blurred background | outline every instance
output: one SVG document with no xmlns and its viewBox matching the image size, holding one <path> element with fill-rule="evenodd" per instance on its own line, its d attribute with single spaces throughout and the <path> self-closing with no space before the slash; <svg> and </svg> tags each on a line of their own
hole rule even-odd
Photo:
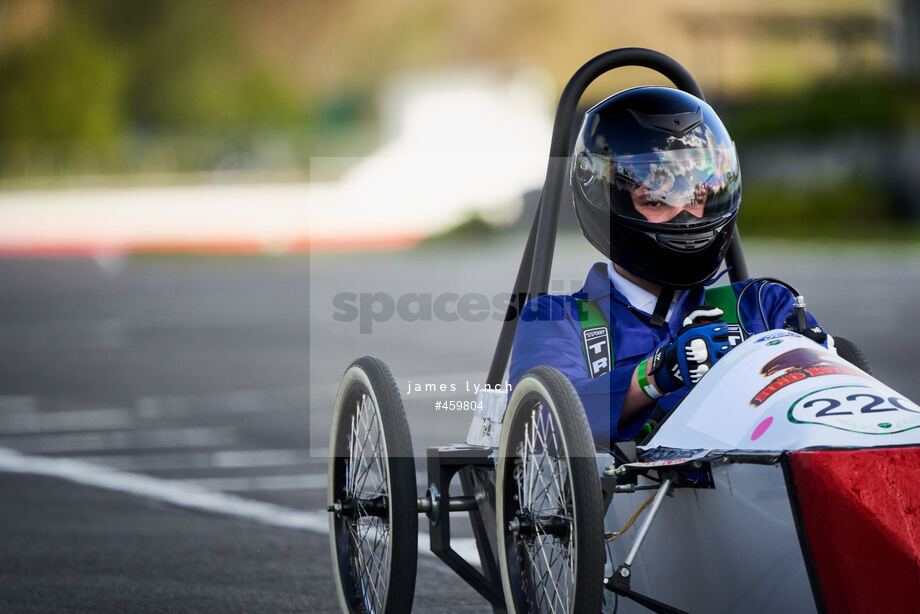
<svg viewBox="0 0 920 614">
<path fill-rule="evenodd" d="M 435 412 L 434 400 L 467 400 L 465 386 L 482 383 L 501 323 L 495 318 L 453 321 L 371 316 L 372 334 L 336 317 L 336 296 L 483 295 L 488 300 L 510 290 L 545 172 L 555 104 L 567 79 L 586 60 L 613 47 L 644 45 L 672 55 L 694 75 L 736 140 L 745 181 L 740 226 L 751 273 L 774 275 L 804 289 L 811 310 L 831 333 L 850 337 L 864 348 L 880 379 L 914 400 L 920 397 L 915 371 L 920 273 L 920 3 L 915 0 L 805 0 L 612 2 L 387 0 L 0 0 L 0 490 L 0 608 L 142 611 L 156 604 L 169 610 L 334 612 L 323 509 L 330 411 L 340 376 L 353 358 L 372 353 L 389 363 L 404 393 L 411 383 L 455 384 L 458 394 L 406 397 L 415 449 L 464 440 L 470 416 Z M 484 601 L 423 555 L 415 603 L 422 612 L 482 612 Z M 597 255 L 582 238 L 565 202 L 550 291 L 576 291 Z M 663 82 L 654 72 L 624 68 L 596 82 L 585 96 L 583 108 L 624 87 Z M 199 510 L 228 514 L 204 518 L 150 500 L 186 504 L 192 491 Z M 47 476 L 108 487 L 100 492 Z M 112 580 L 128 582 L 131 591 L 112 591 Z"/>
<path fill-rule="evenodd" d="M 380 179 L 410 172 L 415 179 L 444 171 L 444 165 L 418 168 L 416 160 L 436 149 L 442 157 L 505 156 L 505 173 L 470 172 L 462 183 L 484 184 L 448 207 L 427 207 L 425 224 L 402 223 L 403 233 L 387 226 L 388 239 L 373 224 L 350 232 L 372 242 L 410 242 L 484 213 L 490 222 L 509 221 L 520 214 L 522 192 L 540 188 L 552 108 L 567 78 L 585 60 L 610 47 L 649 46 L 678 58 L 698 80 L 739 144 L 745 180 L 744 234 L 851 237 L 857 224 L 863 237 L 915 236 L 920 207 L 918 177 L 920 102 L 917 3 L 910 0 L 819 0 L 734 3 L 724 0 L 700 4 L 675 0 L 624 9 L 611 2 L 587 1 L 564 6 L 551 2 L 386 2 L 218 1 L 4 0 L 0 6 L 0 191 L 104 187 L 237 184 L 302 184 L 328 179 L 381 190 Z M 300 246 L 308 230 L 273 230 L 263 221 L 260 234 L 231 226 L 211 231 L 226 244 L 258 241 Z M 319 213 L 311 226 L 320 244 L 355 241 L 322 215 L 330 196 L 325 186 L 286 193 L 301 202 L 312 198 Z M 126 227 L 103 237 L 73 231 L 71 246 L 94 243 L 135 250 L 144 239 L 114 212 L 95 202 L 98 214 Z M 654 72 L 621 70 L 590 89 L 585 105 L 627 86 L 663 82 Z M 65 242 L 59 230 L 27 227 L 18 214 L 5 216 L 5 246 L 25 248 L 12 231 Z M 263 216 L 274 216 L 282 227 L 288 210 L 265 190 L 245 192 L 247 199 L 268 199 Z M 194 236 L 150 230 L 152 244 L 193 243 Z M 203 209 L 211 197 L 231 206 L 218 191 L 200 190 Z M 364 216 L 380 210 L 365 199 L 354 210 Z M 8 195 L 1 204 L 19 205 L 37 200 Z M 190 197 L 188 192 L 164 192 L 162 201 Z M 208 219 L 185 211 L 191 225 Z M 509 165 L 509 149 L 526 161 Z M 509 187 L 487 187 L 500 175 Z"/>
</svg>

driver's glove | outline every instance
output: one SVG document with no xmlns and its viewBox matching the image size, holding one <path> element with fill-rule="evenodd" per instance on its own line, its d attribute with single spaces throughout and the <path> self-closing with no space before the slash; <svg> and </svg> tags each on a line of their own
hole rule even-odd
<svg viewBox="0 0 920 614">
<path fill-rule="evenodd" d="M 667 346 L 656 350 L 648 360 L 645 371 L 654 375 L 656 386 L 664 395 L 685 386 L 689 388 L 698 383 L 708 370 L 731 349 L 740 337 L 736 326 L 729 325 L 719 320 L 724 314 L 721 309 L 704 305 L 691 311 L 686 317 L 676 339 Z"/>
</svg>

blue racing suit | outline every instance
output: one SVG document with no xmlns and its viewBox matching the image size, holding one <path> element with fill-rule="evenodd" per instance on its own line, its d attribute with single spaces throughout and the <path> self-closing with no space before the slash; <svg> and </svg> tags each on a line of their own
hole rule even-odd
<svg viewBox="0 0 920 614">
<path fill-rule="evenodd" d="M 621 409 L 634 372 L 638 364 L 658 348 L 666 346 L 677 337 L 685 313 L 703 304 L 704 290 L 702 286 L 684 291 L 677 302 L 669 322 L 658 328 L 650 324 L 650 315 L 637 309 L 613 286 L 604 263 L 597 263 L 591 268 L 582 290 L 572 295 L 542 295 L 528 302 L 522 311 L 513 344 L 508 380 L 513 386 L 530 369 L 539 365 L 553 366 L 567 376 L 580 396 L 595 440 L 598 444 L 606 446 L 612 441 L 633 439 L 655 408 L 654 404 L 629 423 L 619 427 Z M 592 378 L 586 359 L 577 299 L 594 301 L 609 324 L 612 368 Z M 741 320 L 751 334 L 782 327 L 792 311 L 793 295 L 783 286 L 771 284 L 763 288 L 762 300 L 767 327 L 763 325 L 754 287 L 745 294 L 740 309 Z M 659 399 L 658 404 L 665 411 L 672 411 L 688 392 L 688 388 L 682 388 Z M 747 282 L 735 282 L 732 287 L 736 296 Z M 809 326 L 817 325 L 809 315 Z"/>
</svg>

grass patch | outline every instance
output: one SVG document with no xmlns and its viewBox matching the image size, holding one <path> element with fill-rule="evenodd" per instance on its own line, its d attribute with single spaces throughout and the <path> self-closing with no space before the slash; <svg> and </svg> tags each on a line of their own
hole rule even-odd
<svg viewBox="0 0 920 614">
<path fill-rule="evenodd" d="M 858 78 L 818 82 L 806 88 L 793 91 L 756 92 L 746 95 L 743 100 L 725 101 L 716 106 L 730 132 L 742 150 L 745 143 L 771 140 L 780 137 L 812 138 L 839 132 L 890 132 L 909 127 L 920 126 L 920 80 L 900 80 L 877 75 Z"/>
<path fill-rule="evenodd" d="M 486 243 L 506 235 L 507 229 L 501 226 L 492 223 L 483 218 L 480 214 L 475 213 L 470 215 L 458 224 L 444 231 L 432 235 L 422 240 L 419 246 L 425 247 L 455 244 Z"/>
<path fill-rule="evenodd" d="M 757 236 L 819 239 L 859 239 L 866 238 L 911 241 L 920 239 L 920 226 L 899 218 L 892 193 L 880 185 L 866 180 L 849 179 L 806 184 L 796 183 L 768 182 L 757 184 L 745 190 L 738 224 L 743 236 Z"/>
</svg>

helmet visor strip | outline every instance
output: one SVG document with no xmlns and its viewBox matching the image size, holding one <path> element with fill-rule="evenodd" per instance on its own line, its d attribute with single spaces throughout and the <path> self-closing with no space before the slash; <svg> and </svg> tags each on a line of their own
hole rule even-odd
<svg viewBox="0 0 920 614">
<path fill-rule="evenodd" d="M 609 156 L 587 153 L 579 155 L 574 168 L 576 183 L 591 206 L 614 215 L 652 223 L 686 226 L 719 219 L 737 209 L 740 193 L 740 172 L 734 145 L 729 148 L 690 148 L 622 156 Z"/>
</svg>

